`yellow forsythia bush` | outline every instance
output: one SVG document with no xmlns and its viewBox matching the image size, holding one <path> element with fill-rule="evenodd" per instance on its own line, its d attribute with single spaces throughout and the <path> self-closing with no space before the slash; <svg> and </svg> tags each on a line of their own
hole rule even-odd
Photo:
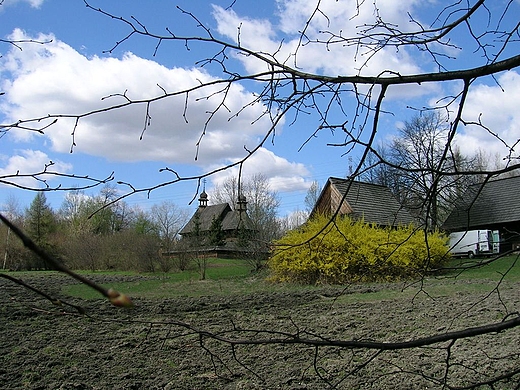
<svg viewBox="0 0 520 390">
<path fill-rule="evenodd" d="M 369 281 L 389 281 L 403 279 L 442 265 L 448 259 L 448 240 L 446 236 L 437 232 L 429 233 L 426 238 L 424 230 L 418 230 L 411 226 L 401 227 L 397 229 L 375 227 L 362 221 L 353 221 L 347 217 L 340 217 L 328 225 L 329 217 L 317 216 L 297 230 L 290 231 L 282 238 L 276 242 L 273 255 L 269 260 L 271 279 L 275 281 L 287 281 L 312 284 L 317 283 L 343 284 L 348 282 Z"/>
</svg>

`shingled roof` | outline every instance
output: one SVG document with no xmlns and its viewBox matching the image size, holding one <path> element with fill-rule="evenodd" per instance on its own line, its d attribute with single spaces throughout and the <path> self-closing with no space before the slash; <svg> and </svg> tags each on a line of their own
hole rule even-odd
<svg viewBox="0 0 520 390">
<path fill-rule="evenodd" d="M 193 216 L 180 232 L 181 235 L 189 235 L 194 229 L 196 220 L 198 217 L 199 227 L 201 232 L 210 231 L 213 219 L 220 219 L 222 222 L 222 231 L 232 231 L 237 230 L 241 227 L 247 229 L 251 229 L 252 223 L 247 213 L 236 210 L 232 210 L 228 203 L 220 204 L 202 207 L 198 208 Z"/>
<path fill-rule="evenodd" d="M 520 203 L 518 198 L 518 194 L 520 189 L 520 176 L 501 179 L 490 181 L 484 184 L 477 184 L 470 186 L 458 202 L 456 202 L 455 207 L 442 226 L 443 229 L 450 231 L 465 230 L 469 228 L 475 228 L 520 221 Z"/>
<path fill-rule="evenodd" d="M 344 215 L 348 215 L 354 219 L 359 219 L 363 218 L 366 223 L 373 223 L 382 226 L 391 226 L 406 225 L 416 222 L 412 216 L 399 202 L 392 193 L 388 187 L 369 183 L 340 178 L 330 177 L 324 187 L 312 212 L 311 215 L 316 213 L 325 214 L 333 214 L 339 207 L 339 214 Z"/>
</svg>

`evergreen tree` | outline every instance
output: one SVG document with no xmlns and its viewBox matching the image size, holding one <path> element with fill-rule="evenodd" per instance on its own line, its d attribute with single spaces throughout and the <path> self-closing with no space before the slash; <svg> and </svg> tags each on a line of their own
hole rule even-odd
<svg viewBox="0 0 520 390">
<path fill-rule="evenodd" d="M 225 243 L 224 237 L 224 233 L 222 229 L 222 222 L 220 218 L 217 218 L 213 217 L 209 233 L 209 244 L 212 246 L 223 246 Z"/>
<path fill-rule="evenodd" d="M 28 235 L 39 245 L 44 244 L 48 235 L 56 230 L 56 220 L 53 212 L 50 206 L 48 205 L 45 193 L 39 191 L 31 203 L 30 207 L 26 211 L 26 222 Z"/>
<path fill-rule="evenodd" d="M 196 212 L 193 218 L 193 221 L 194 225 L 191 237 L 192 239 L 192 246 L 196 247 L 199 246 L 204 246 L 202 240 L 200 216 L 198 212 Z"/>
<path fill-rule="evenodd" d="M 26 227 L 27 233 L 32 240 L 47 251 L 52 253 L 54 250 L 53 246 L 50 241 L 51 234 L 55 233 L 57 229 L 57 225 L 56 218 L 53 211 L 47 202 L 47 199 L 44 192 L 38 192 L 30 206 L 26 211 Z M 47 268 L 45 264 L 35 256 L 30 264 L 30 268 L 33 266 L 37 268 Z"/>
</svg>

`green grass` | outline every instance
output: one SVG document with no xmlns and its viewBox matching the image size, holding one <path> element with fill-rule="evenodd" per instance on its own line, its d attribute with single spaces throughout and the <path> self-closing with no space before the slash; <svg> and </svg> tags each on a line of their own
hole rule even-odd
<svg viewBox="0 0 520 390">
<path fill-rule="evenodd" d="M 244 293 L 258 287 L 258 284 L 264 283 L 265 276 L 252 276 L 250 264 L 242 260 L 210 259 L 208 263 L 205 280 L 200 280 L 199 271 L 195 268 L 181 272 L 161 273 L 153 273 L 141 274 L 150 278 L 129 282 L 113 283 L 104 287 L 118 290 L 134 297 L 153 298 L 162 298 L 180 296 L 198 296 L 214 294 L 230 295 L 236 293 Z M 75 284 L 63 287 L 63 292 L 67 295 L 89 299 L 101 298 L 99 294 L 84 285 Z M 131 276 L 140 274 L 134 273 L 95 272 L 97 273 L 81 272 L 85 275 L 122 275 Z"/>
<path fill-rule="evenodd" d="M 213 279 L 199 280 L 198 276 L 193 278 L 180 277 L 176 274 L 170 274 L 152 279 L 148 279 L 132 282 L 113 283 L 109 285 L 103 285 L 107 288 L 113 288 L 134 298 L 142 298 L 161 299 L 185 296 L 196 297 L 212 295 L 227 296 L 244 295 L 253 293 L 275 291 L 299 291 L 317 288 L 314 286 L 305 286 L 294 284 L 275 284 L 271 283 L 266 280 L 266 273 L 261 274 Z M 84 299 L 100 299 L 100 294 L 84 285 L 76 284 L 62 287 L 62 292 L 66 295 L 77 297 Z"/>
<path fill-rule="evenodd" d="M 520 281 L 520 257 L 516 255 L 495 259 L 484 258 L 478 259 L 453 259 L 447 268 L 453 268 L 448 271 L 447 275 L 452 276 L 456 276 L 461 279 L 488 279 L 494 281 L 499 281 L 503 276 L 505 281 Z"/>
<path fill-rule="evenodd" d="M 211 259 L 208 263 L 205 280 L 201 280 L 196 268 L 180 272 L 139 274 L 134 272 L 96 272 L 80 271 L 82 275 L 131 276 L 141 275 L 147 277 L 136 281 L 116 283 L 103 286 L 123 292 L 135 298 L 163 299 L 167 297 L 220 295 L 225 296 L 242 295 L 263 292 L 298 292 L 315 289 L 317 287 L 286 283 L 271 283 L 267 281 L 267 273 L 252 274 L 250 265 L 246 261 L 235 260 Z M 434 295 L 449 295 L 454 293 L 488 291 L 505 273 L 504 281 L 509 282 L 520 282 L 520 258 L 516 256 L 509 256 L 492 261 L 488 259 L 453 259 L 444 274 L 427 278 L 428 292 Z M 398 283 L 391 288 L 370 292 L 342 295 L 341 300 L 366 301 L 376 301 L 398 297 L 408 298 L 413 297 L 417 290 L 414 285 L 402 291 L 403 283 Z M 99 293 L 83 285 L 77 284 L 63 285 L 62 292 L 66 295 L 88 299 L 97 299 L 102 298 Z M 53 273 L 52 271 L 16 273 L 18 277 L 28 276 L 32 274 L 42 275 Z M 456 283 L 462 280 L 478 281 L 478 283 Z"/>
</svg>

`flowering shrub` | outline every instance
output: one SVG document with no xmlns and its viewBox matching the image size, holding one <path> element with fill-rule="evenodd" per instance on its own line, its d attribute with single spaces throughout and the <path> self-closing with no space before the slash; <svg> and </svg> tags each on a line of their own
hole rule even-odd
<svg viewBox="0 0 520 390">
<path fill-rule="evenodd" d="M 329 217 L 317 216 L 298 229 L 289 232 L 275 243 L 275 250 L 268 263 L 271 273 L 271 279 L 275 281 L 287 281 L 305 283 L 326 283 L 339 284 L 360 281 L 392 281 L 410 277 L 418 273 L 427 271 L 440 266 L 448 259 L 448 238 L 439 232 L 426 233 L 411 226 L 401 227 L 396 229 L 375 227 L 362 221 L 353 221 L 347 217 L 340 217 L 328 225 Z"/>
</svg>

